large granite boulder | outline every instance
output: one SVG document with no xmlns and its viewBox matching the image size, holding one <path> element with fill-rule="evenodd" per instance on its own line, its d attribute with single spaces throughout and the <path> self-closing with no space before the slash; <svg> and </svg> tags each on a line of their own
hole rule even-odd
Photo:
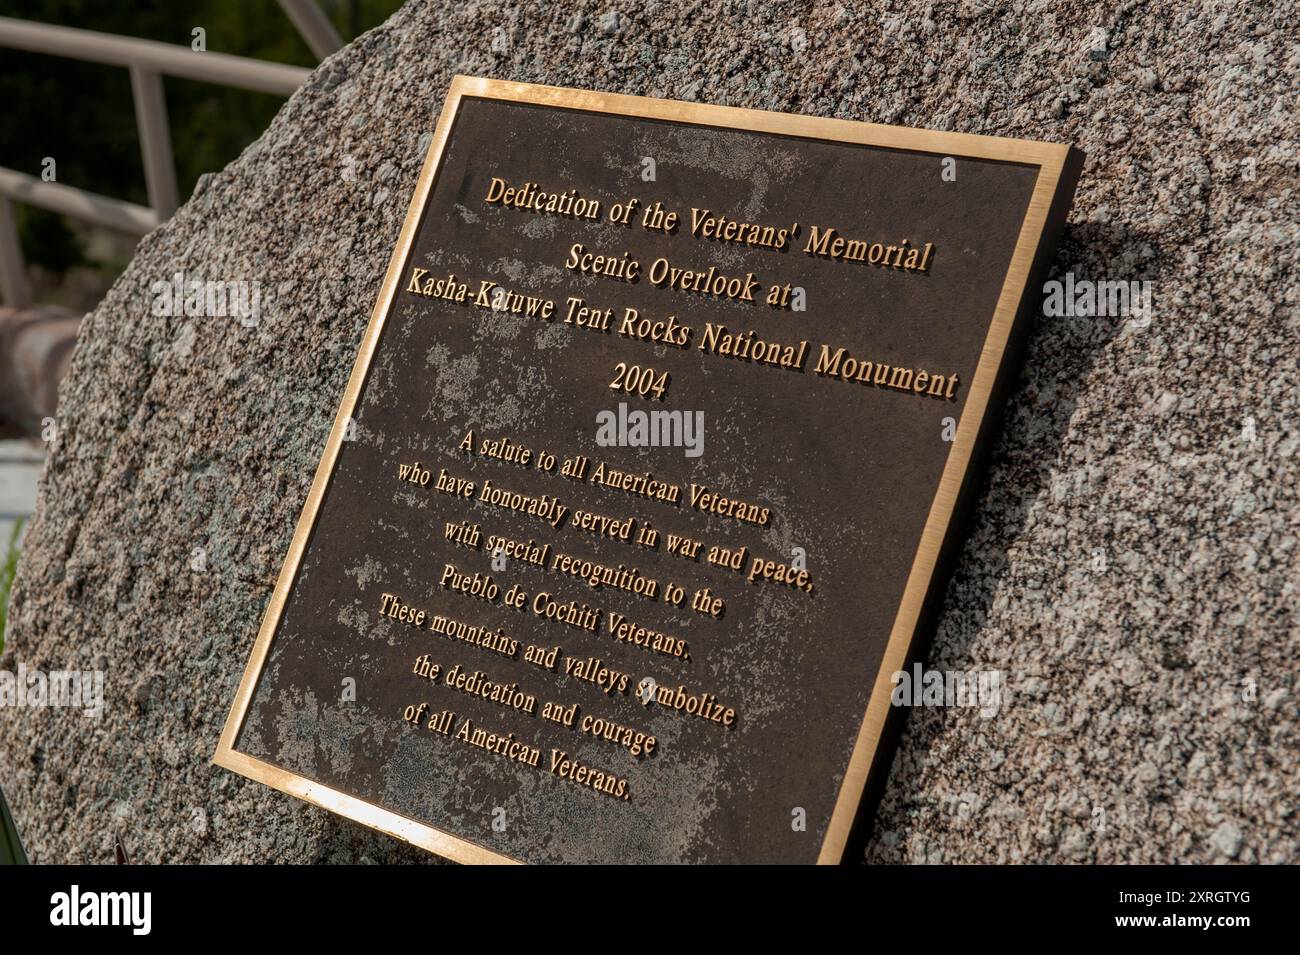
<svg viewBox="0 0 1300 955">
<path fill-rule="evenodd" d="M 0 708 L 0 779 L 34 861 L 111 861 L 117 833 L 136 862 L 424 860 L 423 854 L 209 764 L 392 249 L 449 79 L 460 73 L 942 129 L 1075 143 L 1090 157 L 1054 271 L 1090 280 L 1150 280 L 1155 302 L 1150 322 L 1063 316 L 1038 322 L 929 658 L 936 666 L 1004 671 L 1009 693 L 998 716 L 941 708 L 910 713 L 865 855 L 869 861 L 1298 861 L 1300 741 L 1297 737 L 1297 366 L 1295 45 L 1288 45 L 1284 8 L 1227 2 L 1071 4 L 897 1 L 882 14 L 848 4 L 616 2 L 414 3 L 325 62 L 255 144 L 143 241 L 130 267 L 84 324 L 59 404 L 58 426 L 16 584 L 4 668 L 105 669 L 108 707 L 100 720 L 69 710 Z M 157 316 L 155 286 L 177 276 L 258 283 L 258 321 Z"/>
</svg>

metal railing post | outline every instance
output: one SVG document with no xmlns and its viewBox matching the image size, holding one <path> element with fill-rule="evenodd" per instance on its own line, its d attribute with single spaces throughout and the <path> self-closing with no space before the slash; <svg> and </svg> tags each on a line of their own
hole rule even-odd
<svg viewBox="0 0 1300 955">
<path fill-rule="evenodd" d="M 342 40 L 330 21 L 315 0 L 279 0 L 280 5 L 314 55 L 321 61 L 343 47 Z"/>
<path fill-rule="evenodd" d="M 157 213 L 159 220 L 166 220 L 175 212 L 179 204 L 178 190 L 162 81 L 158 72 L 133 64 L 130 71 L 135 110 L 150 206 Z"/>
<path fill-rule="evenodd" d="M 25 306 L 31 303 L 31 292 L 27 281 L 12 203 L 7 196 L 0 194 L 0 289 L 3 293 L 5 303 L 12 306 Z"/>
</svg>

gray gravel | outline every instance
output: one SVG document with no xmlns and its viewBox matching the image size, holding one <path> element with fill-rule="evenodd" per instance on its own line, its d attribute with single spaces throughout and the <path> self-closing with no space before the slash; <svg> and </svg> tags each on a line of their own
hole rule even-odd
<svg viewBox="0 0 1300 955">
<path fill-rule="evenodd" d="M 1298 369 L 1295 18 L 1248 3 L 949 3 L 896 2 L 880 14 L 831 3 L 415 3 L 326 62 L 242 158 L 206 181 L 172 221 L 151 235 L 81 333 L 18 580 L 4 667 L 107 667 L 108 714 L 97 722 L 66 711 L 0 709 L 0 779 L 34 861 L 111 861 L 114 830 L 137 861 L 402 861 L 425 855 L 208 765 L 406 208 L 436 111 L 454 72 L 942 129 L 1073 142 L 1090 156 L 1055 270 L 1087 279 L 1151 280 L 1155 312 L 1147 328 L 1108 318 L 1044 318 L 1033 334 L 930 658 L 936 666 L 1003 671 L 1009 695 L 997 716 L 934 708 L 909 714 L 866 856 L 869 861 L 1300 862 L 1296 591 Z M 174 274 L 259 281 L 267 292 L 259 325 L 152 317 L 150 285 Z"/>
</svg>

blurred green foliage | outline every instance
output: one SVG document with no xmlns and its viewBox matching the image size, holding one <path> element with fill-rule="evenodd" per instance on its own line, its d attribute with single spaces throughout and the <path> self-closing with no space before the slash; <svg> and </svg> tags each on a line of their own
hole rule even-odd
<svg viewBox="0 0 1300 955">
<path fill-rule="evenodd" d="M 24 523 L 21 519 L 15 523 L 5 550 L 0 556 L 0 655 L 4 649 L 4 635 L 7 622 L 7 610 L 13 579 L 16 572 L 19 553 L 18 541 Z M 27 864 L 27 858 L 2 791 L 0 791 L 0 865 Z"/>
<path fill-rule="evenodd" d="M 0 48 L 0 164 L 39 178 L 47 157 L 54 158 L 57 182 L 143 205 L 148 205 L 128 69 Z M 0 0 L 0 16 L 158 41 L 191 48 L 196 27 L 205 31 L 205 50 L 313 68 L 317 61 L 275 0 L 194 0 L 185 3 L 143 0 Z M 263 132 L 285 100 L 281 97 L 170 77 L 163 78 L 181 201 L 190 195 L 200 175 L 222 169 Z M 84 262 L 84 252 L 60 218 L 19 204 L 20 233 L 28 260 L 57 273 Z M 401 0 L 319 0 L 345 42 L 383 22 L 401 5 Z"/>
<path fill-rule="evenodd" d="M 0 553 L 0 654 L 3 653 L 5 642 L 4 638 L 7 622 L 7 611 L 13 580 L 16 573 L 19 555 L 19 540 L 24 522 L 20 517 L 12 527 L 11 536 L 4 551 Z"/>
<path fill-rule="evenodd" d="M 13 820 L 2 791 L 0 791 L 0 865 L 25 865 L 29 863 L 20 840 Z"/>
</svg>

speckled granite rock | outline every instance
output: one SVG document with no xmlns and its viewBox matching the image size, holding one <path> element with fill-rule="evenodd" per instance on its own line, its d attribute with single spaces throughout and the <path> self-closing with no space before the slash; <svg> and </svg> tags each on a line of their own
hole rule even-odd
<svg viewBox="0 0 1300 955">
<path fill-rule="evenodd" d="M 414 4 L 322 65 L 261 139 L 141 245 L 132 265 L 85 324 L 60 404 L 61 435 L 50 457 L 16 588 L 5 667 L 107 667 L 108 712 L 99 722 L 65 711 L 0 709 L 0 773 L 31 856 L 38 861 L 111 861 L 114 830 L 138 861 L 391 861 L 424 859 L 422 854 L 208 764 L 372 304 L 450 77 L 455 72 L 943 129 L 1074 142 L 1090 155 L 1056 269 L 1086 279 L 1151 280 L 1156 300 L 1149 327 L 1119 319 L 1044 318 L 1034 333 L 930 658 L 936 666 L 1004 671 L 1009 693 L 999 714 L 986 720 L 970 709 L 910 713 L 866 855 L 869 861 L 1299 861 L 1296 573 L 1297 569 L 1297 234 L 1294 22 L 1249 3 L 1080 4 L 896 2 L 882 15 L 845 4 L 693 3 Z M 175 275 L 259 281 L 265 296 L 258 324 L 153 317 L 151 285 Z"/>
</svg>

